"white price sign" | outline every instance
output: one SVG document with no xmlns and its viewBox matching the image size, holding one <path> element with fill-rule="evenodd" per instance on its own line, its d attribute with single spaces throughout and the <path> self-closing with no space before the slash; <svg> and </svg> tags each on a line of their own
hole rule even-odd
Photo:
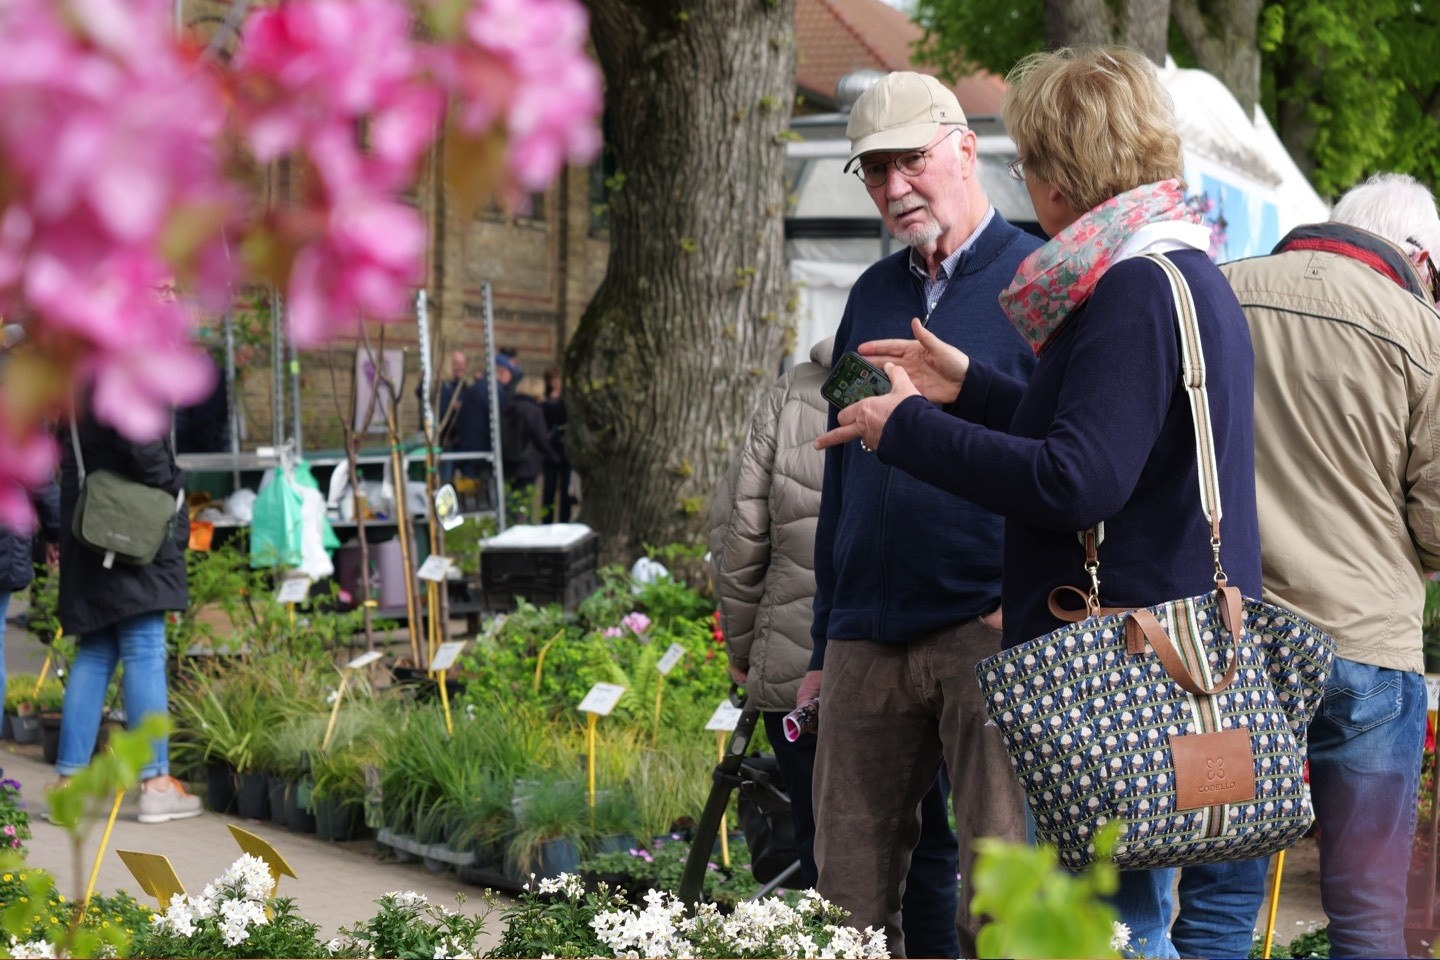
<svg viewBox="0 0 1440 960">
<path fill-rule="evenodd" d="M 737 727 L 742 711 L 727 699 L 721 702 L 706 724 L 705 730 L 733 732 Z"/>
<path fill-rule="evenodd" d="M 1426 674 L 1424 678 L 1427 691 L 1427 710 L 1431 712 L 1435 712 L 1440 709 L 1440 675 Z"/>
<path fill-rule="evenodd" d="M 625 691 L 625 687 L 615 684 L 599 682 L 592 687 L 578 706 L 578 711 L 606 716 L 612 711 Z"/>
<path fill-rule="evenodd" d="M 308 577 L 290 577 L 283 581 L 276 595 L 277 602 L 283 604 L 295 604 L 304 602 L 307 598 L 311 583 Z"/>
<path fill-rule="evenodd" d="M 466 645 L 466 641 L 443 642 L 438 648 L 435 655 L 430 664 L 430 670 L 434 672 L 448 671 L 453 666 Z"/>
<path fill-rule="evenodd" d="M 422 580 L 440 582 L 446 580 L 451 563 L 450 558 L 432 553 L 424 562 L 417 571 L 417 577 Z"/>
<path fill-rule="evenodd" d="M 346 664 L 346 669 L 360 669 L 382 658 L 382 653 L 378 651 L 369 651 L 356 657 Z"/>
<path fill-rule="evenodd" d="M 684 647 L 677 643 L 672 643 L 660 660 L 656 663 L 656 667 L 660 674 L 668 676 L 685 653 Z"/>
</svg>

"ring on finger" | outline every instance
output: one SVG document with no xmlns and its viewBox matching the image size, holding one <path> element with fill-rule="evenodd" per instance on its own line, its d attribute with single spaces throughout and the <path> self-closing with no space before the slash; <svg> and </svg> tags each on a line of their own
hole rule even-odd
<svg viewBox="0 0 1440 960">
<path fill-rule="evenodd" d="M 860 439 L 860 445 L 861 449 L 865 452 L 869 452 L 874 453 L 873 449 L 862 439 Z"/>
</svg>

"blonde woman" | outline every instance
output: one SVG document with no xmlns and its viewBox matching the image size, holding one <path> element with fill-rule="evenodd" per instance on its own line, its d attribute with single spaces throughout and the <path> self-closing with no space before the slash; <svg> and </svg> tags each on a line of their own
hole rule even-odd
<svg viewBox="0 0 1440 960">
<path fill-rule="evenodd" d="M 915 323 L 913 340 L 876 341 L 860 349 L 893 377 L 892 393 L 848 407 L 821 446 L 860 440 L 883 461 L 1005 517 L 1002 643 L 1011 647 L 1064 625 L 1046 606 L 1053 588 L 1089 586 L 1076 532 L 1105 523 L 1100 559 L 1104 605 L 1140 606 L 1204 592 L 1214 586 L 1208 524 L 1199 506 L 1196 453 L 1191 416 L 1181 383 L 1178 335 L 1172 294 L 1161 268 L 1138 255 L 1161 252 L 1181 270 L 1195 296 L 1206 363 L 1224 512 L 1223 565 L 1231 583 L 1250 596 L 1260 596 L 1261 582 L 1253 449 L 1253 358 L 1245 317 L 1223 276 L 1208 258 L 1209 234 L 1185 204 L 1182 155 L 1171 104 L 1150 62 L 1134 51 L 1112 47 L 1063 49 L 1027 57 L 1009 75 L 1003 119 L 1020 153 L 1010 170 L 1027 188 L 1041 225 L 1052 239 L 1023 262 L 1000 304 L 1038 358 L 1032 378 L 1024 385 L 944 344 Z M 1141 950 L 1155 956 L 1245 956 L 1265 879 L 1263 861 L 1187 870 L 1180 891 L 1182 914 L 1170 941 L 1172 871 L 1126 871 L 1115 902 Z"/>
</svg>

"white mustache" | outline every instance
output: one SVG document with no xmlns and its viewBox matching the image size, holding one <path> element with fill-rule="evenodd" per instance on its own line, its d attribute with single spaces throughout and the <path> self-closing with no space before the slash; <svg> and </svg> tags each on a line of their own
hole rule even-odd
<svg viewBox="0 0 1440 960">
<path fill-rule="evenodd" d="M 912 194 L 890 202 L 888 207 L 891 217 L 898 217 L 911 211 L 928 207 L 928 203 L 923 199 Z"/>
</svg>

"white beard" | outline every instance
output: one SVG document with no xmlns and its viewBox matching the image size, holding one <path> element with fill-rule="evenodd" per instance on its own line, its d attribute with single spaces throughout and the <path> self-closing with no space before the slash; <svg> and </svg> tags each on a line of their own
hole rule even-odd
<svg viewBox="0 0 1440 960">
<path fill-rule="evenodd" d="M 923 249 L 934 245 L 943 232 L 941 225 L 934 219 L 932 213 L 930 218 L 923 222 L 890 231 L 892 236 L 897 242 L 916 249 Z M 890 215 L 897 218 L 904 214 L 917 209 L 928 209 L 929 205 L 925 201 L 913 196 L 890 203 L 889 208 Z"/>
</svg>

